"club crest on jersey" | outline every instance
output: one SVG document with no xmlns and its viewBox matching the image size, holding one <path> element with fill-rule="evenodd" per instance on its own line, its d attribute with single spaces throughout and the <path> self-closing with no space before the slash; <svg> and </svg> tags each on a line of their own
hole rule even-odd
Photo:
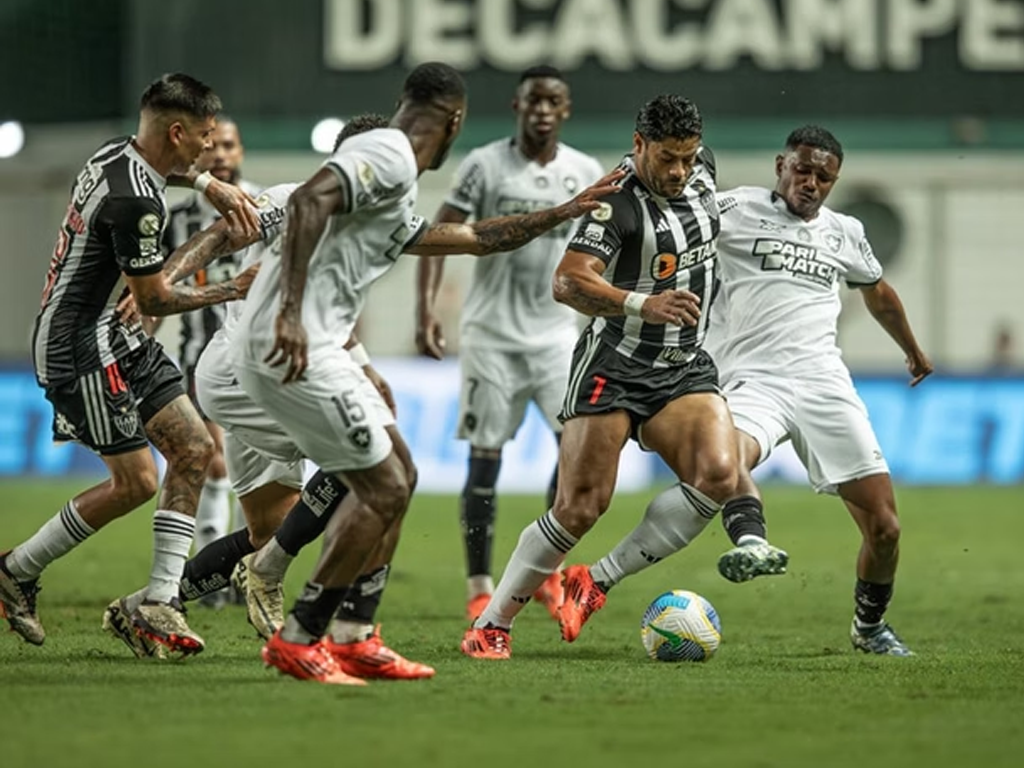
<svg viewBox="0 0 1024 768">
<path fill-rule="evenodd" d="M 575 194 L 578 188 L 578 180 L 574 177 L 568 176 L 562 179 L 563 186 L 566 192 L 571 195 Z"/>
<path fill-rule="evenodd" d="M 348 438 L 357 449 L 364 452 L 369 450 L 372 442 L 371 434 L 369 428 L 365 426 L 359 426 L 350 430 L 348 434 Z"/>
<path fill-rule="evenodd" d="M 830 232 L 825 235 L 825 243 L 832 252 L 837 254 L 841 251 L 844 244 L 844 237 L 840 233 Z"/>
<path fill-rule="evenodd" d="M 141 217 L 138 223 L 138 227 L 139 231 L 143 236 L 150 237 L 159 233 L 160 229 L 160 217 L 153 213 L 147 213 Z"/>
<path fill-rule="evenodd" d="M 826 286 L 832 286 L 836 280 L 837 270 L 835 266 L 819 259 L 817 247 L 771 238 L 760 238 L 754 242 L 753 255 L 762 257 L 762 271 L 785 271 L 798 278 L 805 279 Z"/>
</svg>

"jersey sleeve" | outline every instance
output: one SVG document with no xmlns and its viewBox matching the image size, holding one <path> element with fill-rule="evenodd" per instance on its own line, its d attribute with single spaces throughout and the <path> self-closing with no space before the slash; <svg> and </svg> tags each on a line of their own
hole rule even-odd
<svg viewBox="0 0 1024 768">
<path fill-rule="evenodd" d="M 566 249 L 593 255 L 608 264 L 620 250 L 627 238 L 635 232 L 637 223 L 636 212 L 628 196 L 632 193 L 617 192 L 604 198 L 600 206 L 583 217 Z"/>
<path fill-rule="evenodd" d="M 874 285 L 882 279 L 883 273 L 882 267 L 875 256 L 872 248 L 861 223 L 857 221 L 853 228 L 853 242 L 851 248 L 851 261 L 845 277 L 848 286 L 856 288 Z"/>
<path fill-rule="evenodd" d="M 277 237 L 282 232 L 287 209 L 288 200 L 292 192 L 297 188 L 297 184 L 281 184 L 269 188 L 256 197 L 256 209 L 260 225 L 260 241 L 269 242 Z"/>
<path fill-rule="evenodd" d="M 479 152 L 473 151 L 468 154 L 460 164 L 453 178 L 452 186 L 444 201 L 445 204 L 476 218 L 482 218 L 480 214 L 483 204 L 486 185 L 486 171 L 483 160 Z"/>
<path fill-rule="evenodd" d="M 160 203 L 153 198 L 137 197 L 107 198 L 100 213 L 100 222 L 108 229 L 116 263 L 123 273 L 130 276 L 140 276 L 158 273 L 163 268 L 164 258 L 160 246 L 160 239 L 164 225 L 164 212 Z"/>
<path fill-rule="evenodd" d="M 347 192 L 348 207 L 346 212 L 373 207 L 388 198 L 399 196 L 416 181 L 416 170 L 400 147 L 397 141 L 408 141 L 398 131 L 379 129 L 350 138 L 326 161 L 325 166 L 337 173 Z"/>
<path fill-rule="evenodd" d="M 706 168 L 712 179 L 717 183 L 717 163 L 716 158 L 711 149 L 706 146 L 702 145 L 698 151 L 698 159 Z"/>
</svg>

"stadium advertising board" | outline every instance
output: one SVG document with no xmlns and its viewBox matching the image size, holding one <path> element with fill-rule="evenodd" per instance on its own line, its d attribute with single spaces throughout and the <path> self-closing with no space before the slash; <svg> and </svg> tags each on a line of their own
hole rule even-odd
<svg viewBox="0 0 1024 768">
<path fill-rule="evenodd" d="M 932 378 L 912 391 L 900 377 L 855 377 L 896 481 L 903 484 L 961 484 L 982 483 L 1011 484 L 1024 482 L 1024 378 Z M 379 368 L 393 386 L 399 410 L 398 423 L 419 465 L 421 490 L 452 492 L 460 489 L 465 476 L 466 444 L 454 439 L 458 415 L 458 366 L 453 360 L 440 363 L 410 359 L 378 360 Z M 51 442 L 51 409 L 27 368 L 0 370 L 0 397 L 6 406 L 0 414 L 0 476 L 41 475 L 47 476 L 102 472 L 100 461 L 80 447 Z M 526 423 L 504 453 L 500 487 L 506 491 L 543 492 L 556 458 L 555 444 L 539 413 L 531 407 Z M 630 446 L 623 456 L 618 488 L 634 489 L 665 480 L 664 470 L 654 459 Z M 761 478 L 803 484 L 807 477 L 792 452 L 786 447 L 776 451 L 760 472 Z"/>
</svg>

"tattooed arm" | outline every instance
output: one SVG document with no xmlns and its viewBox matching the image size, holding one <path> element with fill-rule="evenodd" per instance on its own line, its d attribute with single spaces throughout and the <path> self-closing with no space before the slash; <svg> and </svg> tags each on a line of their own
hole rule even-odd
<svg viewBox="0 0 1024 768">
<path fill-rule="evenodd" d="M 244 298 L 258 270 L 257 265 L 246 270 L 230 280 L 200 287 L 172 284 L 164 273 L 136 276 L 124 275 L 139 311 L 146 316 L 159 317 L 185 312 L 211 305 Z"/>
<path fill-rule="evenodd" d="M 243 225 L 235 213 L 230 213 L 206 229 L 196 234 L 172 253 L 164 264 L 163 271 L 169 282 L 176 283 L 194 274 L 216 259 L 238 251 L 260 240 L 261 229 L 254 230 Z"/>
<path fill-rule="evenodd" d="M 555 273 L 553 281 L 553 294 L 555 301 L 564 304 L 587 316 L 620 316 L 628 314 L 637 314 L 646 322 L 652 324 L 696 325 L 699 315 L 699 296 L 688 291 L 678 290 L 669 290 L 645 297 L 632 294 L 639 301 L 632 312 L 627 312 L 627 298 L 631 296 L 630 292 L 613 286 L 604 279 L 605 263 L 600 257 L 570 249 L 566 252 Z"/>
<path fill-rule="evenodd" d="M 498 217 L 480 220 L 471 224 L 459 223 L 445 223 L 433 225 L 416 241 L 405 249 L 408 253 L 424 256 L 437 256 L 453 254 L 485 255 L 515 250 L 547 231 L 570 219 L 576 218 L 596 209 L 601 205 L 600 198 L 619 190 L 615 183 L 624 176 L 622 171 L 616 170 L 596 182 L 569 201 L 558 206 L 529 214 Z"/>
</svg>

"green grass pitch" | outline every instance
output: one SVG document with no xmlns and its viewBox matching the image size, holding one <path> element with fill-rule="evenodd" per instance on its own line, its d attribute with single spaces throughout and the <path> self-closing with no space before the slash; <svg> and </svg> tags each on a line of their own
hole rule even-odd
<svg viewBox="0 0 1024 768">
<path fill-rule="evenodd" d="M 14 768 L 274 766 L 628 766 L 644 763 L 716 768 L 935 766 L 1020 766 L 1024 742 L 1024 489 L 903 490 L 899 494 L 904 530 L 901 570 L 890 620 L 919 655 L 911 659 L 870 658 L 852 653 L 846 635 L 851 616 L 856 530 L 838 501 L 803 490 L 768 489 L 766 497 L 773 540 L 791 552 L 791 573 L 742 585 L 727 584 L 715 571 L 715 560 L 728 542 L 717 522 L 691 549 L 622 584 L 573 646 L 560 642 L 556 626 L 538 606 L 527 606 L 515 628 L 513 661 L 501 664 L 468 660 L 458 652 L 465 594 L 455 499 L 422 495 L 414 500 L 380 617 L 390 645 L 437 668 L 436 679 L 413 683 L 374 683 L 364 689 L 336 689 L 282 678 L 259 663 L 259 645 L 238 607 L 215 613 L 194 607 L 189 619 L 208 641 L 206 653 L 184 662 L 137 661 L 98 629 L 105 602 L 142 584 L 150 561 L 149 515 L 140 511 L 112 526 L 45 573 L 39 611 L 50 636 L 42 648 L 29 647 L 12 635 L 0 636 L 0 764 Z M 648 661 L 639 642 L 638 621 L 649 600 L 668 588 L 692 589 L 708 597 L 723 618 L 724 639 L 718 654 L 707 664 L 666 664 Z M 10 546 L 32 532 L 80 485 L 4 482 L 0 546 Z M 648 496 L 622 496 L 570 559 L 574 562 L 595 560 L 636 521 Z M 541 511 L 538 498 L 501 498 L 495 564 L 500 570 L 523 525 Z M 289 595 L 294 595 L 316 555 L 309 551 L 290 572 Z"/>
</svg>

